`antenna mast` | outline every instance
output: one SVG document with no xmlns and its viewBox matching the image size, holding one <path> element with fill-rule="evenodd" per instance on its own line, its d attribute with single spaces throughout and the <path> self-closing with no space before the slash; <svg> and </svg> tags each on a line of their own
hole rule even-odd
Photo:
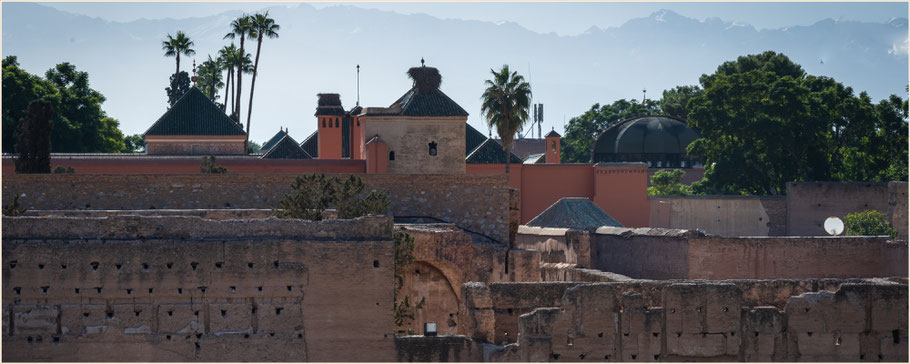
<svg viewBox="0 0 910 364">
<path fill-rule="evenodd" d="M 359 81 L 360 67 L 358 63 L 356 67 L 357 74 L 356 79 L 357 81 L 356 86 L 357 84 L 356 90 L 357 88 L 357 97 L 356 106 L 359 106 L 360 101 L 359 90 Z"/>
</svg>

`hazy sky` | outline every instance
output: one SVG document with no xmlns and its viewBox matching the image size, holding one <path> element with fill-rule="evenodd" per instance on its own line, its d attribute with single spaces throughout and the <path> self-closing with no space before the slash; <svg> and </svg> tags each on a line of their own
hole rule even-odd
<svg viewBox="0 0 910 364">
<path fill-rule="evenodd" d="M 908 3 L 899 2 L 775 2 L 709 2 L 693 3 L 671 2 L 626 2 L 622 3 L 560 2 L 472 2 L 468 3 L 438 2 L 313 2 L 308 4 L 318 8 L 340 4 L 398 12 L 404 14 L 423 13 L 440 18 L 492 21 L 513 21 L 530 30 L 542 33 L 554 32 L 561 35 L 571 35 L 581 33 L 593 25 L 603 28 L 619 26 L 630 19 L 647 16 L 658 9 L 670 9 L 684 16 L 701 20 L 712 17 L 748 24 L 760 29 L 812 24 L 820 20 L 828 18 L 874 22 L 885 22 L 894 17 L 908 17 Z M 229 10 L 251 11 L 271 6 L 297 6 L 292 2 L 163 2 L 159 3 L 137 2 L 58 3 L 44 3 L 58 9 L 108 20 L 124 22 L 140 19 L 185 18 L 212 15 Z"/>
</svg>

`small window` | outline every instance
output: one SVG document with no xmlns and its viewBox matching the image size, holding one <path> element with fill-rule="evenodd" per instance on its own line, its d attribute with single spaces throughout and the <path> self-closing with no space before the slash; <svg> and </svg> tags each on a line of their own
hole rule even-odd
<svg viewBox="0 0 910 364">
<path fill-rule="evenodd" d="M 390 151 L 389 154 L 389 159 L 390 161 L 395 160 L 395 153 L 394 151 Z"/>
<path fill-rule="evenodd" d="M 681 161 L 680 164 L 680 166 L 684 168 L 686 167 L 686 163 L 685 161 Z"/>
<path fill-rule="evenodd" d="M 335 118 L 335 127 L 338 128 L 339 126 L 339 118 Z"/>
<path fill-rule="evenodd" d="M 360 126 L 360 122 L 358 118 L 356 125 L 359 127 Z"/>
<path fill-rule="evenodd" d="M 325 128 L 326 126 L 326 122 L 325 118 L 321 118 L 322 120 L 322 127 Z"/>
<path fill-rule="evenodd" d="M 429 151 L 429 155 L 432 156 L 437 156 L 437 144 L 435 141 L 428 143 Z"/>
</svg>

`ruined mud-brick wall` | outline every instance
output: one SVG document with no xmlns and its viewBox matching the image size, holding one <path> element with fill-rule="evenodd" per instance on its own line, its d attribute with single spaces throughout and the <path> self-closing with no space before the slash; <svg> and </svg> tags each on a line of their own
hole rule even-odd
<svg viewBox="0 0 910 364">
<path fill-rule="evenodd" d="M 828 235 L 823 226 L 825 220 L 829 217 L 834 216 L 843 219 L 847 214 L 869 210 L 876 210 L 884 214 L 888 213 L 889 192 L 888 183 L 846 182 L 789 182 L 787 186 L 787 235 L 820 236 Z"/>
<path fill-rule="evenodd" d="M 558 306 L 538 308 L 518 319 L 519 333 L 518 344 L 501 348 L 490 355 L 490 361 L 621 361 L 625 362 L 678 361 L 907 361 L 907 285 L 887 282 L 843 283 L 836 290 L 806 293 L 789 298 L 782 310 L 771 306 L 751 306 L 745 303 L 743 291 L 736 284 L 703 281 L 668 284 L 659 289 L 659 302 L 647 302 L 643 292 L 630 291 L 624 283 L 605 283 L 583 284 L 567 289 Z M 469 284 L 465 288 L 473 299 L 467 305 L 482 307 L 489 304 L 483 285 Z"/>
<path fill-rule="evenodd" d="M 206 209 L 229 208 L 275 208 L 283 197 L 290 192 L 295 176 L 290 175 L 86 175 L 4 175 L 2 200 L 10 202 L 14 193 L 25 194 L 20 200 L 24 207 L 32 209 Z M 508 242 L 509 210 L 509 191 L 505 176 L 487 175 L 361 175 L 367 185 L 365 190 L 375 189 L 388 192 L 391 203 L 390 213 L 395 216 L 422 216 L 433 217 L 488 236 L 502 243 Z M 337 175 L 344 178 L 348 175 Z"/>
<path fill-rule="evenodd" d="M 564 263 L 573 264 L 583 267 L 591 267 L 590 238 L 591 234 L 585 231 L 580 231 L 561 228 L 545 228 L 522 225 L 519 229 L 514 244 L 516 248 L 540 251 L 542 263 Z"/>
<path fill-rule="evenodd" d="M 786 235 L 787 213 L 786 196 L 694 196 L 649 196 L 650 210 L 650 227 L 681 229 L 701 229 L 709 234 L 727 236 L 775 236 Z"/>
<path fill-rule="evenodd" d="M 444 336 L 430 337 L 413 335 L 411 336 L 399 336 L 395 338 L 395 347 L 397 354 L 397 362 L 480 362 L 484 361 L 483 347 L 466 336 Z"/>
<path fill-rule="evenodd" d="M 888 187 L 889 192 L 888 209 L 887 213 L 890 218 L 891 226 L 897 230 L 898 234 L 897 238 L 901 240 L 908 240 L 908 228 L 910 228 L 908 224 L 908 182 L 889 182 Z"/>
<path fill-rule="evenodd" d="M 3 359 L 17 361 L 389 361 L 395 356 L 392 330 L 394 245 L 391 240 L 392 222 L 388 216 L 303 223 L 299 220 L 261 219 L 219 221 L 190 217 L 119 216 L 94 218 L 50 217 L 3 217 L 2 278 Z"/>
<path fill-rule="evenodd" d="M 906 276 L 908 271 L 907 261 L 908 247 L 906 241 L 895 241 L 885 237 L 813 237 L 799 236 L 777 237 L 723 237 L 701 236 L 691 231 L 666 229 L 635 229 L 603 227 L 599 229 L 591 244 L 593 268 L 637 278 L 656 279 L 713 279 L 830 278 Z"/>
</svg>

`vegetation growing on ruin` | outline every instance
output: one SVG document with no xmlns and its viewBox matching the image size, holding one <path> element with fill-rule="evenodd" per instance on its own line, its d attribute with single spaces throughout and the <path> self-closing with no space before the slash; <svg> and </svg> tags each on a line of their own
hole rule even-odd
<svg viewBox="0 0 910 364">
<path fill-rule="evenodd" d="M 396 327 L 400 328 L 408 324 L 415 319 L 416 310 L 421 309 L 426 303 L 426 297 L 422 297 L 413 307 L 411 304 L 409 295 L 406 294 L 400 302 L 398 296 L 404 284 L 404 274 L 408 266 L 413 263 L 414 259 L 413 251 L 415 246 L 413 237 L 402 230 L 394 232 L 395 250 L 395 273 L 394 271 L 395 285 L 393 302 L 394 308 L 394 320 Z M 408 329 L 407 331 L 399 329 L 399 334 L 413 334 L 413 330 Z"/>
<path fill-rule="evenodd" d="M 893 238 L 897 235 L 897 231 L 891 227 L 885 214 L 875 210 L 868 210 L 866 211 L 849 214 L 844 219 L 846 236 L 889 236 Z"/>
<path fill-rule="evenodd" d="M 286 195 L 279 203 L 278 209 L 273 214 L 280 218 L 291 218 L 317 221 L 322 220 L 324 211 L 330 207 L 335 207 L 339 218 L 344 219 L 350 219 L 368 215 L 376 215 L 384 213 L 387 209 L 390 203 L 385 193 L 372 190 L 365 197 L 361 197 L 365 185 L 359 177 L 352 175 L 347 179 L 343 181 L 336 177 L 328 177 L 324 174 L 315 174 L 298 176 L 291 186 L 292 192 Z"/>
<path fill-rule="evenodd" d="M 67 173 L 71 174 L 75 173 L 75 168 L 71 166 L 65 166 L 67 167 L 62 166 L 58 166 L 54 168 L 53 173 L 58 174 L 63 174 Z"/>
<path fill-rule="evenodd" d="M 215 163 L 216 158 L 212 155 L 208 155 L 203 157 L 201 165 L 201 173 L 206 174 L 220 174 L 227 173 L 227 168 L 220 166 Z"/>
<path fill-rule="evenodd" d="M 22 207 L 19 201 L 19 197 L 21 196 L 17 193 L 14 195 L 12 204 L 4 205 L 2 209 L 2 214 L 5 216 L 20 216 L 24 214 L 27 210 L 27 208 Z"/>
</svg>

